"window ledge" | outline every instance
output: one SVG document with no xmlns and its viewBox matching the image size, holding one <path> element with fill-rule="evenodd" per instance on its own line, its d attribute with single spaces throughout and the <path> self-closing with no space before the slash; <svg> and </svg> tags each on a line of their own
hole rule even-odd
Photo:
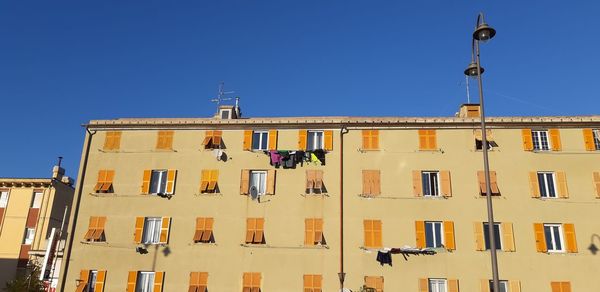
<svg viewBox="0 0 600 292">
<path fill-rule="evenodd" d="M 214 242 L 206 242 L 208 243 L 202 242 L 192 242 L 194 243 L 190 243 L 189 245 L 194 246 L 218 246 L 218 244 Z"/>
<path fill-rule="evenodd" d="M 138 197 L 145 198 L 152 197 L 161 199 L 168 198 L 167 195 L 163 196 L 161 196 L 154 194 L 142 194 L 144 193 L 129 195 L 124 195 L 116 193 L 89 193 L 89 195 L 97 197 Z M 173 196 L 175 195 L 171 195 L 171 197 Z"/>
<path fill-rule="evenodd" d="M 361 153 L 376 152 L 381 152 L 384 150 L 382 149 L 368 149 L 358 148 L 357 151 Z"/>
<path fill-rule="evenodd" d="M 81 244 L 92 245 L 106 245 L 110 244 L 106 241 L 91 241 L 84 240 L 80 241 Z"/>
<path fill-rule="evenodd" d="M 159 149 L 139 150 L 132 150 L 128 151 L 116 149 L 117 150 L 110 150 L 98 149 L 99 152 L 108 153 L 158 153 L 162 152 L 167 153 L 178 152 L 177 150 L 171 149 Z"/>
<path fill-rule="evenodd" d="M 443 154 L 444 153 L 445 153 L 443 149 L 417 149 L 416 153 L 417 152 L 428 153 L 434 153 L 438 152 Z"/>
<path fill-rule="evenodd" d="M 507 198 L 501 195 L 495 195 L 493 194 L 491 195 L 492 199 L 505 199 Z M 485 194 L 479 194 L 481 195 L 477 195 L 476 198 L 485 199 L 487 198 L 487 195 Z"/>
<path fill-rule="evenodd" d="M 291 246 L 276 246 L 265 244 L 249 244 L 243 243 L 239 246 L 250 248 L 260 248 L 281 249 L 329 249 L 329 245 L 319 245 L 309 246 L 305 245 Z"/>
<path fill-rule="evenodd" d="M 219 192 L 217 193 L 196 193 L 193 195 L 200 197 L 214 197 L 223 196 L 223 193 Z"/>
<path fill-rule="evenodd" d="M 330 197 L 329 193 L 322 193 L 316 194 L 318 193 L 311 193 L 309 194 L 305 193 L 301 193 L 303 194 L 299 194 L 303 197 Z"/>
<path fill-rule="evenodd" d="M 154 150 L 150 150 L 150 152 L 159 153 L 163 153 L 178 152 L 177 150 L 173 149 L 152 149 Z"/>
</svg>

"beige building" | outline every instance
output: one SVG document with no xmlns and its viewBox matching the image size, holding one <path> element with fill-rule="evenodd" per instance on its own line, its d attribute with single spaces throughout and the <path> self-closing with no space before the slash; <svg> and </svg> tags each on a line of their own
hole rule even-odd
<svg viewBox="0 0 600 292">
<path fill-rule="evenodd" d="M 60 260 L 56 261 L 56 252 L 51 258 L 46 257 L 51 235 L 59 230 L 64 218 L 68 219 L 66 212 L 72 203 L 73 193 L 72 181 L 64 175 L 64 169 L 57 166 L 53 169 L 52 178 L 0 178 L 0 288 L 4 288 L 7 281 L 14 279 L 17 274 L 25 269 L 31 261 L 44 268 L 45 280 L 51 281 L 53 274 L 58 281 L 58 272 L 60 268 Z M 47 263 L 44 267 L 44 258 Z"/>
<path fill-rule="evenodd" d="M 88 123 L 67 247 L 61 291 L 306 291 L 340 291 L 339 273 L 345 273 L 344 287 L 356 292 L 364 285 L 377 291 L 488 291 L 491 273 L 488 243 L 484 235 L 487 230 L 485 188 L 482 177 L 482 157 L 477 105 L 464 105 L 457 117 L 339 117 L 239 118 L 235 107 L 221 108 L 216 118 L 99 120 Z M 600 291 L 598 256 L 587 246 L 600 244 L 600 130 L 600 116 L 555 117 L 489 117 L 491 181 L 496 222 L 492 226 L 497 236 L 500 277 L 503 291 Z"/>
</svg>

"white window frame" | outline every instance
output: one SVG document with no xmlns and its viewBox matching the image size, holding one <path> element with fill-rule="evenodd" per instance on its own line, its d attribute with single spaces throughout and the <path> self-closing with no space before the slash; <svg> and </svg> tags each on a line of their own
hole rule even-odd
<svg viewBox="0 0 600 292">
<path fill-rule="evenodd" d="M 428 291 L 431 292 L 447 292 L 448 288 L 447 279 L 435 278 L 429 278 L 428 281 Z"/>
<path fill-rule="evenodd" d="M 498 232 L 497 237 L 500 244 L 500 245 L 495 247 L 498 250 L 502 250 L 503 245 L 502 234 L 501 224 L 496 222 L 494 223 L 493 224 L 495 230 L 497 226 Z M 491 243 L 488 242 L 488 234 L 486 231 L 486 226 L 489 226 L 488 222 L 483 222 L 483 229 L 484 235 L 483 233 L 484 239 L 484 244 L 485 250 L 490 250 Z"/>
<path fill-rule="evenodd" d="M 98 271 L 96 270 L 90 270 L 87 283 L 88 283 L 86 288 L 85 291 L 86 292 L 95 292 L 95 283 L 96 285 Z"/>
<path fill-rule="evenodd" d="M 536 151 L 550 151 L 550 139 L 549 135 L 548 130 L 532 130 L 532 135 L 533 149 Z M 544 145 L 544 138 L 546 143 Z"/>
<path fill-rule="evenodd" d="M 0 191 L 0 208 L 7 208 L 9 197 L 9 191 L 3 190 L 4 191 Z"/>
<path fill-rule="evenodd" d="M 44 193 L 40 191 L 34 191 L 33 194 L 32 199 L 31 208 L 41 208 L 42 203 L 43 199 L 43 195 Z"/>
<path fill-rule="evenodd" d="M 151 172 L 150 185 L 149 193 L 152 194 L 166 194 L 167 192 L 168 174 L 168 170 L 164 169 L 158 169 L 156 170 L 152 170 Z M 158 181 L 156 184 L 156 188 L 157 189 L 153 190 L 154 183 L 155 181 L 154 174 L 159 172 Z"/>
<path fill-rule="evenodd" d="M 425 235 L 426 247 L 435 248 L 440 248 L 444 246 L 444 229 L 443 222 L 441 221 L 425 221 Z M 427 243 L 427 234 L 428 234 L 431 233 L 431 235 L 433 242 L 433 246 L 428 246 Z M 437 238 L 435 231 L 436 227 L 437 226 L 438 226 L 440 231 L 440 235 L 439 233 L 440 238 Z"/>
<path fill-rule="evenodd" d="M 153 292 L 154 288 L 154 286 L 155 272 L 149 272 L 139 271 L 137 276 L 135 292 Z"/>
<path fill-rule="evenodd" d="M 507 280 L 499 280 L 499 291 L 497 292 L 509 292 L 509 285 Z M 493 287 L 493 280 L 489 280 L 489 291 L 494 292 Z"/>
<path fill-rule="evenodd" d="M 162 227 L 162 217 L 144 217 L 144 226 L 142 239 L 142 243 L 147 244 L 160 244 L 160 235 Z"/>
<path fill-rule="evenodd" d="M 23 242 L 23 244 L 27 245 L 31 245 L 33 242 L 35 238 L 35 234 L 36 232 L 35 228 L 25 228 Z"/>
<path fill-rule="evenodd" d="M 441 190 L 440 175 L 439 171 L 422 171 L 421 174 L 422 185 L 423 197 L 441 197 L 440 190 Z M 429 189 L 429 193 L 427 193 L 426 189 Z M 435 189 L 430 188 L 434 186 Z M 436 180 L 433 182 L 432 184 L 432 180 Z"/>
<path fill-rule="evenodd" d="M 267 178 L 268 174 L 267 171 L 257 170 L 252 170 L 250 171 L 249 184 L 249 188 L 256 187 L 258 195 L 262 195 L 266 194 L 267 182 Z"/>
<path fill-rule="evenodd" d="M 537 172 L 538 180 L 538 186 L 540 193 L 540 197 L 543 198 L 557 198 L 558 196 L 557 185 L 556 180 L 556 176 L 555 172 L 543 171 L 539 172 Z M 549 184 L 548 177 L 550 176 L 552 180 L 552 185 Z M 550 194 L 550 186 L 551 186 L 554 193 L 555 194 Z M 540 174 L 542 177 L 542 179 L 540 179 Z"/>
<path fill-rule="evenodd" d="M 565 252 L 565 244 L 563 228 L 562 224 L 544 224 L 544 236 L 546 243 L 547 252 L 552 253 L 560 253 Z M 556 248 L 556 243 L 555 238 L 556 240 L 555 232 L 558 232 L 558 238 L 561 248 L 559 249 Z M 546 228 L 549 228 L 551 235 L 551 240 L 548 240 L 546 233 Z M 552 244 L 547 244 L 550 242 Z"/>
<path fill-rule="evenodd" d="M 253 131 L 252 140 L 252 150 L 257 150 L 261 151 L 264 150 L 268 150 L 269 144 L 269 133 L 268 131 L 264 131 L 260 130 L 262 131 Z M 255 136 L 257 133 L 258 135 L 258 148 L 254 148 Z M 263 145 L 264 143 L 264 148 L 262 147 Z"/>
<path fill-rule="evenodd" d="M 324 131 L 322 130 L 308 130 L 307 133 L 307 142 L 306 149 L 310 151 L 316 150 L 319 149 L 324 149 Z M 312 137 L 312 143 L 308 143 L 311 142 L 311 135 Z"/>
<path fill-rule="evenodd" d="M 595 150 L 600 150 L 600 129 L 594 129 L 592 130 L 593 136 L 592 134 L 593 138 L 595 147 Z"/>
</svg>

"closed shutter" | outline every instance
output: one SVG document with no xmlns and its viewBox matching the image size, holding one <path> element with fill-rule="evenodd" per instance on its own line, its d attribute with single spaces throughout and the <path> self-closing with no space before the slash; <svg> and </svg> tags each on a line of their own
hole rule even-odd
<svg viewBox="0 0 600 292">
<path fill-rule="evenodd" d="M 371 149 L 375 150 L 379 149 L 379 130 L 371 130 L 371 141 L 370 146 L 371 144 Z"/>
<path fill-rule="evenodd" d="M 594 184 L 596 192 L 596 198 L 600 198 L 600 172 L 594 172 L 593 175 Z"/>
<path fill-rule="evenodd" d="M 560 198 L 568 198 L 569 196 L 567 183 L 566 176 L 565 172 L 559 171 L 560 172 L 556 172 L 557 183 L 558 187 L 558 194 Z"/>
<path fill-rule="evenodd" d="M 331 130 L 328 130 L 324 131 L 324 150 L 327 151 L 332 151 L 333 149 L 333 131 Z"/>
<path fill-rule="evenodd" d="M 103 149 L 106 150 L 110 150 L 112 149 L 113 141 L 113 132 L 106 132 L 105 135 L 105 139 Z"/>
<path fill-rule="evenodd" d="M 167 180 L 166 193 L 168 194 L 172 194 L 174 193 L 174 189 L 176 177 L 177 170 L 170 169 L 167 173 Z"/>
<path fill-rule="evenodd" d="M 435 150 L 437 149 L 437 145 L 436 130 L 428 130 L 428 146 L 430 150 Z"/>
<path fill-rule="evenodd" d="M 373 220 L 365 220 L 363 221 L 364 233 L 364 246 L 367 247 L 372 247 L 374 246 L 373 241 Z"/>
<path fill-rule="evenodd" d="M 512 252 L 516 251 L 515 250 L 514 236 L 513 229 L 513 224 L 508 222 L 503 222 L 505 223 L 501 223 L 502 237 L 502 243 L 503 251 Z"/>
<path fill-rule="evenodd" d="M 452 189 L 451 185 L 450 172 L 448 171 L 439 171 L 440 175 L 442 196 L 447 197 L 451 197 L 452 195 Z"/>
<path fill-rule="evenodd" d="M 141 193 L 144 194 L 149 194 L 151 176 L 152 174 L 152 170 L 144 170 L 143 175 L 143 179 L 141 189 Z"/>
<path fill-rule="evenodd" d="M 268 135 L 268 149 L 271 150 L 276 150 L 277 148 L 277 138 L 278 134 L 277 130 L 269 130 Z"/>
<path fill-rule="evenodd" d="M 526 151 L 532 151 L 533 149 L 533 144 L 532 133 L 531 129 L 522 129 L 522 133 L 523 149 Z"/>
<path fill-rule="evenodd" d="M 413 192 L 414 196 L 419 197 L 423 195 L 422 188 L 422 176 L 421 171 L 417 170 L 413 170 L 412 173 L 412 178 Z"/>
<path fill-rule="evenodd" d="M 153 292 L 162 292 L 164 277 L 165 272 L 155 272 L 154 283 L 154 287 Z"/>
<path fill-rule="evenodd" d="M 307 170 L 306 173 L 306 187 L 308 193 L 309 191 L 315 187 L 316 174 L 314 170 Z"/>
<path fill-rule="evenodd" d="M 267 171 L 267 183 L 266 194 L 269 194 L 274 195 L 275 193 L 276 172 L 276 171 L 277 170 L 271 169 Z"/>
<path fill-rule="evenodd" d="M 122 132 L 118 131 L 117 132 L 113 132 L 113 139 L 112 150 L 119 150 L 120 148 L 120 144 L 121 140 Z"/>
<path fill-rule="evenodd" d="M 205 229 L 205 218 L 199 217 L 197 218 L 196 219 L 196 227 L 193 239 L 195 241 L 193 242 L 198 242 L 202 240 L 202 236 Z"/>
<path fill-rule="evenodd" d="M 480 291 L 483 292 L 490 292 L 490 281 L 487 279 L 481 279 L 480 284 Z"/>
<path fill-rule="evenodd" d="M 382 224 L 380 220 L 363 220 L 364 228 L 364 237 L 365 241 L 364 243 L 365 247 L 373 248 L 382 246 Z"/>
<path fill-rule="evenodd" d="M 483 227 L 483 223 L 481 222 L 475 222 L 474 225 L 474 231 L 476 247 L 476 250 L 481 251 L 485 250 L 485 243 Z"/>
<path fill-rule="evenodd" d="M 416 239 L 416 247 L 419 248 L 425 248 L 426 244 L 425 233 L 425 222 L 423 221 L 415 221 Z"/>
<path fill-rule="evenodd" d="M 252 283 L 252 273 L 244 273 L 243 276 L 243 292 L 249 292 L 251 291 Z"/>
<path fill-rule="evenodd" d="M 446 282 L 448 282 L 448 292 L 459 292 L 459 287 L 458 280 L 456 279 L 450 279 Z"/>
<path fill-rule="evenodd" d="M 247 243 L 253 243 L 254 241 L 256 229 L 256 218 L 247 218 L 246 238 L 245 241 Z"/>
<path fill-rule="evenodd" d="M 362 193 L 363 195 L 367 195 L 371 194 L 371 172 L 368 170 L 362 170 L 362 184 L 363 188 Z"/>
<path fill-rule="evenodd" d="M 566 244 L 566 251 L 570 253 L 577 253 L 578 251 L 575 231 L 574 224 L 569 223 L 567 224 L 563 224 L 564 233 Z"/>
<path fill-rule="evenodd" d="M 373 223 L 373 243 L 374 247 L 382 247 L 382 222 L 379 220 L 374 220 Z"/>
<path fill-rule="evenodd" d="M 106 277 L 106 271 L 102 270 L 101 270 L 97 272 L 97 276 L 96 279 L 94 292 L 103 292 L 105 279 Z"/>
<path fill-rule="evenodd" d="M 314 225 L 314 219 L 310 218 L 306 218 L 308 219 L 305 219 L 305 245 L 314 245 L 315 240 Z"/>
<path fill-rule="evenodd" d="M 428 145 L 428 141 L 427 130 L 418 130 L 419 140 L 419 149 L 422 150 L 427 150 L 429 149 Z"/>
<path fill-rule="evenodd" d="M 542 223 L 534 223 L 534 232 L 536 244 L 536 248 L 537 252 L 547 252 L 547 248 L 546 244 L 544 231 L 544 227 Z"/>
<path fill-rule="evenodd" d="M 367 150 L 372 149 L 371 147 L 371 143 L 370 130 L 362 130 L 362 149 Z"/>
<path fill-rule="evenodd" d="M 143 217 L 136 217 L 135 225 L 134 240 L 135 243 L 141 243 L 144 225 L 145 218 Z"/>
<path fill-rule="evenodd" d="M 127 292 L 135 292 L 137 279 L 137 271 L 129 271 L 128 273 L 127 288 Z"/>
<path fill-rule="evenodd" d="M 540 196 L 540 192 L 538 179 L 537 172 L 529 172 L 529 183 L 531 194 L 531 196 L 535 198 L 539 198 Z"/>
<path fill-rule="evenodd" d="M 549 133 L 551 145 L 551 150 L 554 151 L 561 151 L 562 149 L 562 145 L 560 135 L 560 131 L 557 129 L 549 129 Z"/>
<path fill-rule="evenodd" d="M 206 272 L 199 272 L 199 280 L 198 284 L 199 284 L 198 288 L 198 292 L 206 292 L 207 288 L 208 273 Z"/>
<path fill-rule="evenodd" d="M 428 278 L 422 278 L 420 279 L 419 280 L 419 292 L 429 292 Z"/>
<path fill-rule="evenodd" d="M 298 141 L 298 149 L 301 150 L 306 150 L 307 146 L 307 130 L 299 130 Z"/>
<path fill-rule="evenodd" d="M 170 150 L 172 149 L 173 135 L 173 131 L 159 131 L 157 137 L 156 149 L 161 150 Z"/>
<path fill-rule="evenodd" d="M 250 170 L 244 169 L 241 172 L 240 190 L 240 194 L 243 195 L 248 195 L 249 193 L 249 184 Z"/>
<path fill-rule="evenodd" d="M 487 191 L 485 180 L 485 176 L 484 171 L 478 171 L 477 173 L 478 181 L 480 192 L 482 195 L 486 195 L 486 189 Z"/>
<path fill-rule="evenodd" d="M 171 219 L 170 217 L 162 217 L 162 222 L 161 227 L 160 238 L 159 243 L 166 243 L 168 242 L 169 234 Z"/>
<path fill-rule="evenodd" d="M 189 285 L 188 292 L 198 292 L 199 280 L 199 276 L 200 278 L 199 272 L 191 272 L 190 275 Z"/>
<path fill-rule="evenodd" d="M 250 151 L 252 146 L 253 131 L 251 130 L 246 130 L 244 131 L 243 144 L 243 150 L 246 151 Z"/>
<path fill-rule="evenodd" d="M 380 170 L 372 170 L 371 173 L 371 194 L 374 195 L 379 195 L 381 194 L 380 177 Z"/>
<path fill-rule="evenodd" d="M 322 243 L 323 241 L 323 219 L 319 218 L 315 218 L 314 221 L 314 225 L 315 239 L 314 239 L 316 243 Z"/>
<path fill-rule="evenodd" d="M 509 292 L 521 292 L 520 281 L 516 280 L 510 280 L 508 281 L 509 287 Z"/>
<path fill-rule="evenodd" d="M 583 136 L 584 140 L 585 148 L 587 151 L 595 151 L 595 144 L 594 140 L 593 131 L 592 129 L 583 129 Z"/>
<path fill-rule="evenodd" d="M 451 221 L 445 221 L 443 222 L 444 234 L 444 244 L 446 249 L 449 250 L 454 250 L 456 249 L 455 245 L 454 226 L 453 222 Z"/>
</svg>

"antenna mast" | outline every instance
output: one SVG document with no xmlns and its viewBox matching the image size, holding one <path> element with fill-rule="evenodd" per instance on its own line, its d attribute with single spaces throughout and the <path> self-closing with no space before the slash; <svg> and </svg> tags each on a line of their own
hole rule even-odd
<svg viewBox="0 0 600 292">
<path fill-rule="evenodd" d="M 467 100 L 468 102 L 466 103 L 470 104 L 470 95 L 469 80 L 469 76 L 466 76 L 465 74 L 466 82 L 466 86 Z"/>
<path fill-rule="evenodd" d="M 219 87 L 217 97 L 211 99 L 211 102 L 215 102 L 217 106 L 217 110 L 221 103 L 221 102 L 231 100 L 233 99 L 230 97 L 226 97 L 226 95 L 235 93 L 233 92 L 235 91 L 225 91 L 224 86 L 224 81 L 222 81 L 219 83 Z"/>
</svg>

